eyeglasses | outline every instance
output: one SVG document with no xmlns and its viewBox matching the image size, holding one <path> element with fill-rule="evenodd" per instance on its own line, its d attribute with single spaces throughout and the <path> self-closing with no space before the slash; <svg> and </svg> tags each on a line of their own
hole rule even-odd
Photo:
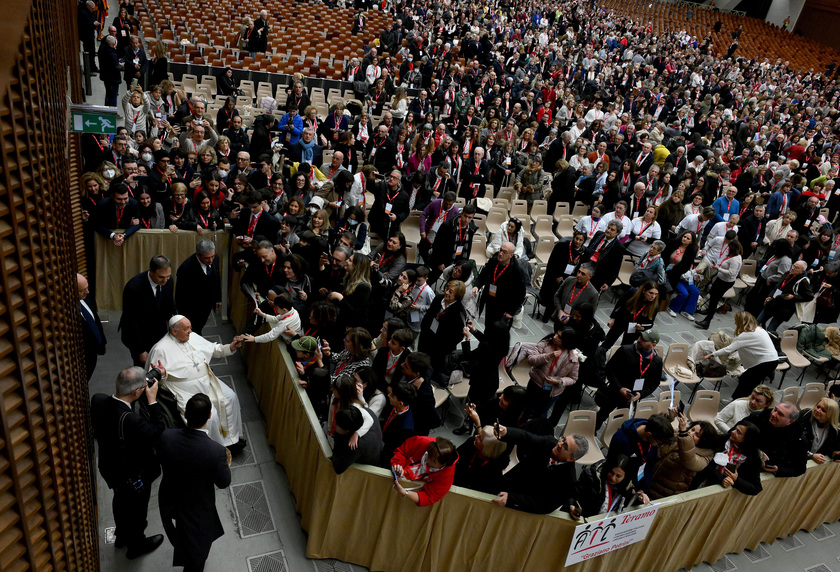
<svg viewBox="0 0 840 572">
<path fill-rule="evenodd" d="M 176 198 L 181 198 L 186 197 L 186 194 L 174 194 L 173 196 Z"/>
</svg>

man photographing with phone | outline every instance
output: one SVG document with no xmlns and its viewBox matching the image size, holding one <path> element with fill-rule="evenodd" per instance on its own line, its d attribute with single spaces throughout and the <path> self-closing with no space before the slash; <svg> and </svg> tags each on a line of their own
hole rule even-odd
<svg viewBox="0 0 840 572">
<path fill-rule="evenodd" d="M 133 559 L 155 550 L 163 541 L 163 535 L 145 536 L 147 510 L 153 481 L 161 474 L 160 466 L 155 454 L 155 447 L 165 427 L 160 405 L 156 401 L 160 374 L 165 375 L 166 369 L 159 361 L 149 373 L 159 372 L 157 377 L 145 374 L 143 368 L 133 367 L 123 370 L 117 377 L 114 396 L 98 393 L 93 396 L 91 402 L 91 416 L 95 437 L 99 444 L 98 466 L 101 475 L 113 493 L 113 507 L 117 548 L 127 547 L 126 558 Z M 132 404 L 145 394 L 147 401 L 148 421 L 133 410 Z"/>
<path fill-rule="evenodd" d="M 584 436 L 577 434 L 565 436 L 558 439 L 550 435 L 539 436 L 518 428 L 508 428 L 495 422 L 494 431 L 498 439 L 518 448 L 518 457 L 523 460 L 506 473 L 502 480 L 502 491 L 493 502 L 501 506 L 538 514 L 547 514 L 557 509 L 566 510 L 576 521 L 581 517 L 575 500 L 576 474 L 574 463 L 588 453 L 589 444 Z"/>
</svg>

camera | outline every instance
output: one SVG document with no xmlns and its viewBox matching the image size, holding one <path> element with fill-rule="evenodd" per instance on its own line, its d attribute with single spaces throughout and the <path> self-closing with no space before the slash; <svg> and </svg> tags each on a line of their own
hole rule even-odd
<svg viewBox="0 0 840 572">
<path fill-rule="evenodd" d="M 157 367 L 153 367 L 146 373 L 146 381 L 149 387 L 152 387 L 155 383 L 160 381 L 161 377 L 161 372 Z"/>
</svg>

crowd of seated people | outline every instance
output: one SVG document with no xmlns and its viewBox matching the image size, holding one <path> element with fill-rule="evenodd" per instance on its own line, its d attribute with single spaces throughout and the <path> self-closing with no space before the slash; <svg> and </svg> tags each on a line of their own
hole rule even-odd
<svg viewBox="0 0 840 572">
<path fill-rule="evenodd" d="M 815 301 L 812 323 L 835 323 L 840 311 L 840 236 L 834 226 L 840 206 L 840 89 L 829 74 L 788 69 L 787 62 L 717 56 L 705 43 L 677 32 L 657 37 L 650 28 L 578 0 L 541 5 L 514 0 L 427 7 L 412 1 L 393 4 L 394 20 L 378 44 L 349 66 L 347 81 L 372 76 L 362 105 L 338 105 L 320 118 L 300 81 L 294 84 L 282 117 L 263 115 L 246 131 L 232 101 L 214 120 L 200 96 L 180 97 L 168 80 L 125 96 L 126 126 L 114 138 L 83 137 L 82 216 L 87 240 L 98 232 L 117 247 L 128 248 L 137 229 L 168 229 L 172 232 L 231 232 L 238 246 L 231 263 L 256 312 L 244 333 L 246 343 L 279 339 L 288 344 L 299 378 L 335 447 L 334 465 L 339 473 L 357 460 L 393 469 L 396 491 L 422 507 L 438 501 L 452 483 L 494 494 L 499 505 L 543 514 L 562 507 L 574 515 L 595 514 L 713 483 L 757 495 L 762 471 L 785 477 L 803 473 L 807 461 L 839 461 L 837 400 L 827 398 L 808 411 L 775 400 L 763 382 L 771 378 L 779 357 L 770 334 L 797 315 L 797 305 Z M 581 435 L 552 436 L 564 410 L 578 402 L 583 384 L 597 386 L 598 428 L 610 413 L 651 395 L 665 378 L 656 319 L 665 309 L 684 327 L 694 322 L 700 296 L 708 303 L 700 329 L 732 306 L 717 307 L 749 258 L 756 260 L 758 276 L 734 322 L 735 339 L 707 359 L 739 353 L 745 370 L 732 401 L 713 422 L 690 423 L 682 414 L 629 419 L 615 435 L 605 461 L 575 476 L 574 465 L 590 447 Z M 549 215 L 561 204 L 588 206 L 572 232 L 555 240 L 538 294 L 544 322 L 552 321 L 554 331 L 522 355 L 531 370 L 526 387 L 510 387 L 497 395 L 497 366 L 517 339 L 512 323 L 522 312 L 535 264 L 530 217 L 512 217 L 496 228 L 481 228 L 474 218 L 502 186 L 530 204 L 545 199 Z M 470 378 L 470 403 L 463 432 L 476 432 L 462 447 L 428 434 L 441 425 L 433 393 L 457 373 Z M 614 285 L 624 256 L 633 257 L 635 270 L 629 287 L 617 295 L 608 322 L 595 317 L 602 294 Z M 418 216 L 420 243 L 407 243 L 406 232 L 410 216 Z M 479 234 L 486 233 L 486 253 L 472 250 Z M 514 445 L 520 464 L 506 471 Z M 403 58 L 397 70 L 383 52 Z M 426 482 L 417 491 L 402 479 Z M 253 337 L 264 322 L 271 332 Z M 405 87 L 418 90 L 407 102 Z"/>
</svg>

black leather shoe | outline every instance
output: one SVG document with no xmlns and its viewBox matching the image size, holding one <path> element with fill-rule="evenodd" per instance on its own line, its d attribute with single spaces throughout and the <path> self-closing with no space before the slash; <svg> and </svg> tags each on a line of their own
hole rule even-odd
<svg viewBox="0 0 840 572">
<path fill-rule="evenodd" d="M 463 425 L 453 430 L 453 434 L 460 436 L 461 436 L 465 435 L 470 432 L 471 428 L 472 427 L 465 425 Z"/>
<path fill-rule="evenodd" d="M 126 556 L 129 560 L 132 560 L 154 551 L 162 544 L 164 537 L 160 534 L 148 537 L 139 543 L 128 548 Z"/>
<path fill-rule="evenodd" d="M 711 320 L 705 320 L 701 321 L 697 321 L 695 322 L 695 326 L 701 329 L 708 329 L 710 328 Z"/>
<path fill-rule="evenodd" d="M 232 454 L 236 454 L 240 453 L 244 449 L 248 442 L 244 439 L 241 439 L 236 443 L 227 447 Z"/>
</svg>

